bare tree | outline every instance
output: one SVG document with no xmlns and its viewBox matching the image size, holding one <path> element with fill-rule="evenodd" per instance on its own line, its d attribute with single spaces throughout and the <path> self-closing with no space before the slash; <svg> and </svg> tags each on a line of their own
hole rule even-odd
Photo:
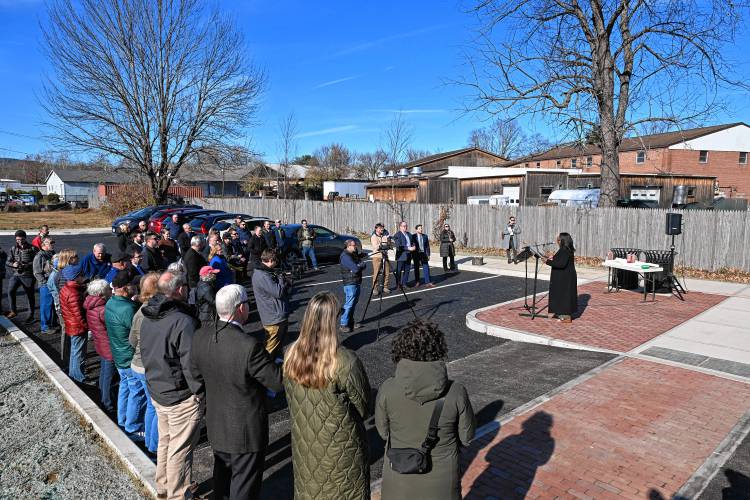
<svg viewBox="0 0 750 500">
<path fill-rule="evenodd" d="M 364 153 L 357 155 L 357 159 L 355 167 L 355 172 L 358 177 L 371 180 L 377 179 L 378 172 L 384 169 L 388 162 L 388 155 L 381 149 L 379 149 L 374 152 L 368 153 Z"/>
<path fill-rule="evenodd" d="M 469 60 L 472 76 L 462 81 L 473 89 L 474 100 L 468 105 L 469 109 L 516 115 L 537 113 L 557 119 L 578 137 L 584 137 L 587 131 L 596 130 L 597 146 L 601 148 L 602 205 L 613 206 L 619 197 L 619 148 L 624 137 L 648 122 L 666 122 L 674 126 L 696 119 L 717 103 L 718 90 L 725 85 L 736 85 L 734 69 L 724 55 L 723 46 L 733 40 L 746 6 L 745 2 L 678 0 L 478 0 L 473 10 L 478 16 L 481 27 L 477 41 L 477 50 Z"/>
<path fill-rule="evenodd" d="M 513 158 L 521 154 L 526 137 L 522 129 L 516 120 L 505 120 L 498 118 L 485 127 L 473 130 L 470 134 L 469 141 L 470 145 L 476 147 L 495 153 L 507 159 Z"/>
<path fill-rule="evenodd" d="M 413 129 L 403 118 L 403 113 L 396 113 L 386 129 L 383 131 L 382 140 L 384 144 L 384 149 L 388 157 L 389 166 L 394 170 L 405 160 L 407 152 L 413 139 Z M 403 204 L 396 201 L 395 192 L 395 179 L 391 179 L 391 200 L 389 204 L 394 213 L 394 222 L 397 226 L 399 220 L 403 219 L 405 211 Z"/>
<path fill-rule="evenodd" d="M 415 148 L 408 148 L 406 152 L 406 161 L 409 162 L 415 161 L 435 154 L 428 150 L 419 149 Z"/>
<path fill-rule="evenodd" d="M 264 74 L 248 62 L 243 37 L 233 24 L 217 11 L 206 12 L 200 0 L 56 0 L 49 6 L 49 21 L 43 27 L 46 50 L 54 72 L 45 84 L 43 104 L 51 119 L 57 140 L 75 150 L 102 153 L 112 158 L 123 159 L 148 179 L 153 197 L 158 201 L 164 201 L 169 186 L 179 171 L 199 151 L 229 146 L 251 122 L 264 81 Z"/>
<path fill-rule="evenodd" d="M 332 144 L 324 146 L 315 151 L 313 156 L 317 159 L 317 165 L 311 166 L 307 176 L 311 178 L 320 185 L 323 181 L 329 180 L 346 178 L 349 174 L 354 160 L 354 156 L 352 152 L 342 144 L 332 143 Z"/>
<path fill-rule="evenodd" d="M 280 158 L 279 168 L 280 182 L 280 187 L 277 191 L 277 196 L 283 196 L 284 199 L 288 198 L 288 181 L 293 163 L 293 159 L 297 154 L 298 143 L 296 137 L 298 133 L 298 128 L 295 113 L 291 112 L 279 122 L 279 140 L 278 147 Z"/>
</svg>

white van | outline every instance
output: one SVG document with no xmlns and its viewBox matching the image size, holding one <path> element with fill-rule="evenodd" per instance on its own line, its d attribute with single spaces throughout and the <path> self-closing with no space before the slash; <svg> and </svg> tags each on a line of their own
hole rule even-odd
<svg viewBox="0 0 750 500">
<path fill-rule="evenodd" d="M 514 205 L 518 205 L 518 200 L 511 200 L 509 196 L 505 195 L 496 194 L 494 195 L 487 195 L 473 196 L 467 197 L 467 205 L 493 205 L 497 206 Z"/>
</svg>

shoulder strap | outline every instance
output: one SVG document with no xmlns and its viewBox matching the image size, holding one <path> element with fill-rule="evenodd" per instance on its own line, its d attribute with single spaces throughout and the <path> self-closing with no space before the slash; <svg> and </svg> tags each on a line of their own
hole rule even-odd
<svg viewBox="0 0 750 500">
<path fill-rule="evenodd" d="M 441 397 L 437 400 L 430 419 L 428 433 L 422 445 L 423 449 L 428 452 L 435 447 L 438 441 L 438 425 L 440 417 L 441 416 L 445 400 L 452 386 L 452 381 L 449 380 L 447 388 Z"/>
</svg>

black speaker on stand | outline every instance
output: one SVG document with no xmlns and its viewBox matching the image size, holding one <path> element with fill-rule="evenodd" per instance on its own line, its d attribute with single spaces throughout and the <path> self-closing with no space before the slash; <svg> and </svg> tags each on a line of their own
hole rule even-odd
<svg viewBox="0 0 750 500">
<path fill-rule="evenodd" d="M 667 285 L 672 293 L 676 293 L 679 298 L 684 301 L 683 294 L 687 292 L 674 274 L 675 236 L 681 234 L 682 230 L 682 214 L 678 213 L 666 213 L 666 221 L 665 234 L 671 236 L 671 241 L 669 263 L 669 268 L 665 274 L 664 284 Z"/>
</svg>

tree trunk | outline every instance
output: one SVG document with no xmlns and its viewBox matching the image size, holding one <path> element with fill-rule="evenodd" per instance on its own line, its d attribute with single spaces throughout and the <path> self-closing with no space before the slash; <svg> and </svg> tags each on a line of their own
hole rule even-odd
<svg viewBox="0 0 750 500">
<path fill-rule="evenodd" d="M 599 207 L 615 207 L 620 197 L 620 188 L 619 157 L 617 148 L 611 147 L 605 147 L 603 144 L 602 149 L 601 180 L 601 185 Z"/>
</svg>

